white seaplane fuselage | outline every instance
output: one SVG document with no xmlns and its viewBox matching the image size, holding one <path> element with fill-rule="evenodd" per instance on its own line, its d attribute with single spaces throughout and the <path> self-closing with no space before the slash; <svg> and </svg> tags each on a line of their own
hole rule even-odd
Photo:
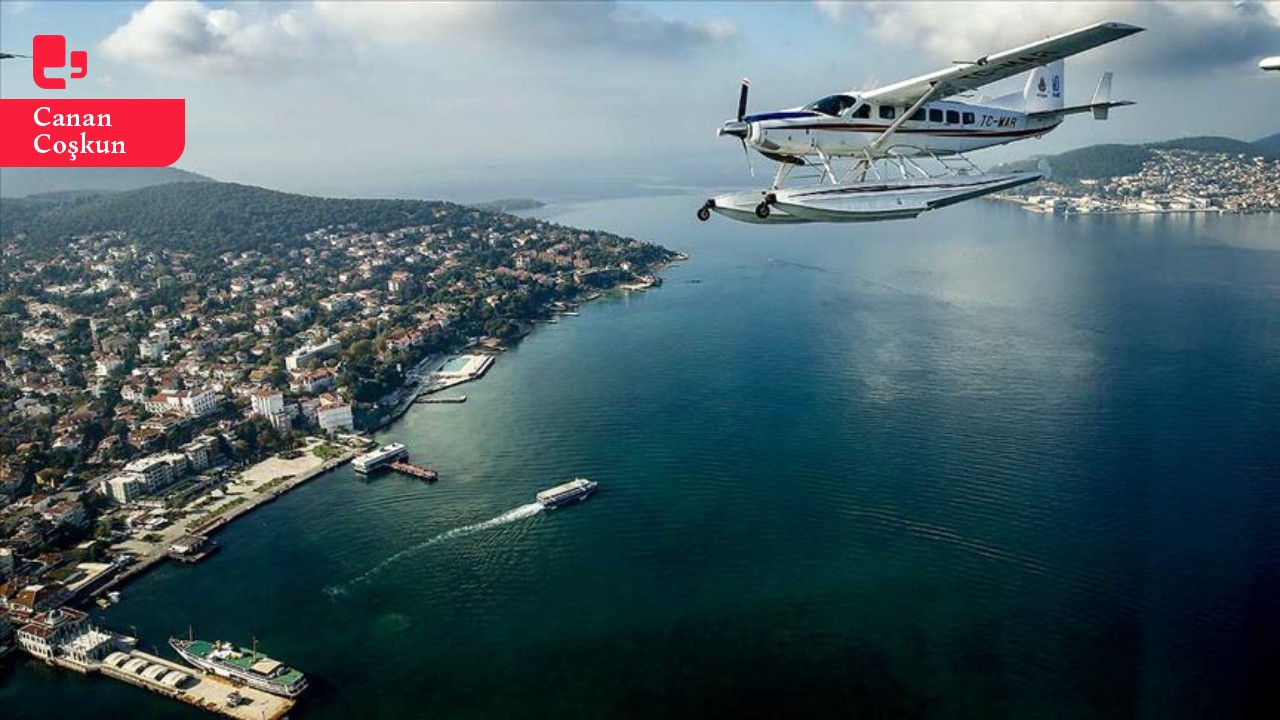
<svg viewBox="0 0 1280 720">
<path fill-rule="evenodd" d="M 747 125 L 745 141 L 749 147 L 772 159 L 814 156 L 840 157 L 885 156 L 941 156 L 959 154 L 1043 135 L 1055 129 L 1062 121 L 1062 116 L 1038 118 L 1012 109 L 946 100 L 928 104 L 900 125 L 887 142 L 876 145 L 898 116 L 910 108 L 864 103 L 848 108 L 839 116 L 805 108 L 745 116 L 741 122 Z"/>
</svg>

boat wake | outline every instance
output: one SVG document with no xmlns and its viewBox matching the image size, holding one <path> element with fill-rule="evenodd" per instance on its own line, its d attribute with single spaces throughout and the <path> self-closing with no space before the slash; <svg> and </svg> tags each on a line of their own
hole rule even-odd
<svg viewBox="0 0 1280 720">
<path fill-rule="evenodd" d="M 326 587 L 323 591 L 332 597 L 345 595 L 356 587 L 374 578 L 396 562 L 415 555 L 438 543 L 466 536 L 529 518 L 541 512 L 544 508 L 540 503 L 532 503 L 514 509 L 482 522 L 459 527 L 443 532 L 398 552 L 387 558 L 352 580 L 341 585 Z"/>
</svg>

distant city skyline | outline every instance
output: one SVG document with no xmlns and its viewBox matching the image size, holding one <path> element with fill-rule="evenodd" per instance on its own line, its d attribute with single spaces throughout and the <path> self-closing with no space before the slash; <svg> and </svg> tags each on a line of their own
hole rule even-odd
<svg viewBox="0 0 1280 720">
<path fill-rule="evenodd" d="M 655 183 L 750 182 L 739 147 L 713 133 L 733 113 L 739 77 L 753 78 L 752 110 L 796 106 L 827 93 L 897 80 L 1102 19 L 1129 21 L 1149 29 L 1130 41 L 1088 53 L 1067 63 L 1067 101 L 1087 100 L 1102 70 L 1115 71 L 1115 96 L 1138 101 L 1101 124 L 1078 116 L 1044 139 L 974 154 L 984 164 L 1103 142 L 1140 142 L 1207 133 L 1251 140 L 1276 132 L 1277 76 L 1257 71 L 1259 60 L 1280 48 L 1280 3 L 831 3 L 565 3 L 54 3 L 0 2 L 0 48 L 27 53 L 33 34 L 64 33 L 72 47 L 89 49 L 90 76 L 61 94 L 66 97 L 186 97 L 188 117 L 186 153 L 176 166 L 223 179 L 300 192 L 346 195 L 446 196 L 450 187 L 537 188 L 545 177 L 548 187 L 646 179 Z M 0 65 L 0 90 L 5 98 L 38 96 L 25 60 Z"/>
</svg>

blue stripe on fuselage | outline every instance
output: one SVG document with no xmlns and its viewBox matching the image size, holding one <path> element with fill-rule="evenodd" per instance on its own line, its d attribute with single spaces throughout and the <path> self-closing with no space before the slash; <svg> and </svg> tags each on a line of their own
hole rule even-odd
<svg viewBox="0 0 1280 720">
<path fill-rule="evenodd" d="M 816 117 L 820 114 L 810 111 L 781 111 L 777 112 L 766 113 L 744 116 L 743 121 L 748 123 L 769 120 Z"/>
</svg>

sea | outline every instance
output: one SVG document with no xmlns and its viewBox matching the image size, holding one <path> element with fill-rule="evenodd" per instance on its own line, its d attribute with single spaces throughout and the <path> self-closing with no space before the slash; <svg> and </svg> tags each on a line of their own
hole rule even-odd
<svg viewBox="0 0 1280 720">
<path fill-rule="evenodd" d="M 450 391 L 469 396 L 465 404 L 420 405 L 378 437 L 408 444 L 414 460 L 440 471 L 434 485 L 394 474 L 363 478 L 346 467 L 306 484 L 219 532 L 222 551 L 198 566 L 165 565 L 124 587 L 122 601 L 93 617 L 167 655 L 166 638 L 187 635 L 251 645 L 309 674 L 312 687 L 291 716 L 297 720 L 412 718 L 850 717 L 867 718 L 1231 718 L 1280 716 L 1275 681 L 1280 665 L 1280 215 L 1146 215 L 1059 217 L 979 200 L 902 222 L 763 227 L 693 217 L 705 194 L 675 189 L 622 198 L 551 205 L 538 213 L 551 221 L 631 235 L 688 253 L 651 292 L 615 292 L 535 332 L 500 358 L 483 380 Z M 212 715 L 102 677 L 84 677 L 18 657 L 0 672 L 0 717 L 18 719 L 199 718 Z M 584 503 L 547 512 L 532 504 L 535 492 L 577 476 L 599 481 L 599 493 Z"/>
</svg>

